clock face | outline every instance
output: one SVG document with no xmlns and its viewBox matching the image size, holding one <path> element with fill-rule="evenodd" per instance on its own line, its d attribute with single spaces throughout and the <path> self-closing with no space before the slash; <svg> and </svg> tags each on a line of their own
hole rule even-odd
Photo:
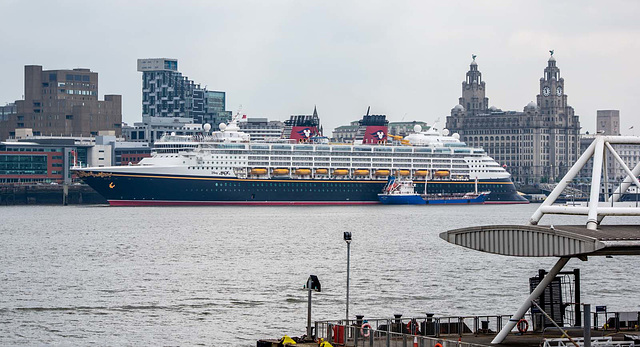
<svg viewBox="0 0 640 347">
<path fill-rule="evenodd" d="M 545 96 L 549 96 L 551 93 L 551 89 L 547 86 L 545 86 L 542 91 L 543 91 L 543 95 Z"/>
<path fill-rule="evenodd" d="M 563 91 L 562 87 L 558 86 L 556 89 L 556 92 L 557 96 L 561 96 L 563 95 Z"/>
</svg>

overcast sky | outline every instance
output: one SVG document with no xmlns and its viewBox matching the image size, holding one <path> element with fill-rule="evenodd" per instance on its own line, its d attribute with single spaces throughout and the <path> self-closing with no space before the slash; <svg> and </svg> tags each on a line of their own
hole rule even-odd
<svg viewBox="0 0 640 347">
<path fill-rule="evenodd" d="M 580 117 L 583 132 L 594 130 L 597 109 L 620 109 L 623 133 L 640 132 L 640 118 L 638 114 L 640 39 L 640 1 L 467 1 L 190 1 L 44 1 L 0 0 L 0 58 L 4 74 L 0 82 L 0 103 L 11 102 L 21 98 L 24 91 L 24 65 L 36 64 L 48 69 L 88 68 L 99 73 L 99 94 L 123 94 L 123 120 L 129 124 L 141 120 L 141 73 L 136 71 L 136 58 L 175 57 L 182 73 L 211 90 L 221 90 L 227 92 L 227 109 L 235 112 L 240 104 L 248 116 L 284 120 L 292 114 L 310 114 L 316 104 L 326 131 L 360 118 L 369 105 L 373 114 L 386 114 L 390 121 L 424 120 L 430 123 L 439 118 L 444 120 L 461 95 L 461 85 L 474 53 L 486 84 L 490 104 L 504 110 L 521 111 L 528 102 L 535 101 L 550 49 L 554 49 L 569 103 Z"/>
</svg>

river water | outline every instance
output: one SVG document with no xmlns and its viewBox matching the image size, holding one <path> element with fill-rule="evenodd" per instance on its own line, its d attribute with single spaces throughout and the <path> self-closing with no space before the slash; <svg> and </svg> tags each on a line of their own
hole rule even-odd
<svg viewBox="0 0 640 347">
<path fill-rule="evenodd" d="M 391 317 L 395 312 L 414 317 L 430 311 L 442 315 L 512 314 L 528 294 L 528 278 L 536 275 L 539 268 L 551 269 L 555 258 L 517 258 L 486 254 L 452 245 L 440 239 L 438 233 L 454 228 L 483 224 L 524 224 L 538 206 L 533 204 L 492 206 L 347 206 L 122 208 L 99 206 L 20 206 L 0 208 L 0 345 L 180 345 L 255 346 L 256 339 L 303 335 L 306 326 L 307 292 L 301 289 L 310 274 L 318 275 L 323 291 L 313 295 L 313 320 L 345 318 L 346 245 L 342 238 L 343 231 L 352 231 L 350 297 L 350 316 Z M 636 257 L 592 257 L 586 263 L 573 258 L 564 269 L 581 268 L 583 302 L 608 306 L 609 311 L 640 310 L 640 271 Z M 585 223 L 584 217 L 544 217 L 542 224 Z M 639 218 L 608 218 L 605 223 L 640 223 Z"/>
</svg>

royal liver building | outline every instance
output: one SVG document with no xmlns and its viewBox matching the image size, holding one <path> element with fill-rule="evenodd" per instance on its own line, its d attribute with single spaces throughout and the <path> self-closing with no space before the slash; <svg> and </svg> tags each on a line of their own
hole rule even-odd
<svg viewBox="0 0 640 347">
<path fill-rule="evenodd" d="M 572 107 L 567 104 L 567 96 L 564 89 L 564 79 L 560 77 L 560 71 L 552 52 L 540 83 L 540 92 L 535 103 L 531 102 L 525 106 L 523 112 L 513 111 L 504 111 L 494 106 L 489 107 L 484 82 L 474 58 L 466 75 L 466 79 L 462 84 L 462 96 L 447 118 L 447 128 L 461 135 L 461 139 L 470 145 L 484 148 L 496 161 L 503 165 L 512 173 L 514 182 L 521 184 L 529 184 L 558 182 L 577 159 L 579 152 L 579 132 L 580 128 L 579 117 L 575 115 Z"/>
</svg>

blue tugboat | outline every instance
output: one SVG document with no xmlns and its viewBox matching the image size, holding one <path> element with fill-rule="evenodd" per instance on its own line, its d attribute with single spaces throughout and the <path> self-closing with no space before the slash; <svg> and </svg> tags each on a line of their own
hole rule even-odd
<svg viewBox="0 0 640 347">
<path fill-rule="evenodd" d="M 383 190 L 383 193 L 378 194 L 378 198 L 382 204 L 392 204 L 399 205 L 404 204 L 411 205 L 434 204 L 484 204 L 486 197 L 490 192 L 472 192 L 455 194 L 419 194 L 415 192 L 415 185 L 413 181 L 409 180 L 397 180 L 394 176 L 390 176 L 388 181 Z M 425 180 L 425 191 L 427 183 Z"/>
</svg>

